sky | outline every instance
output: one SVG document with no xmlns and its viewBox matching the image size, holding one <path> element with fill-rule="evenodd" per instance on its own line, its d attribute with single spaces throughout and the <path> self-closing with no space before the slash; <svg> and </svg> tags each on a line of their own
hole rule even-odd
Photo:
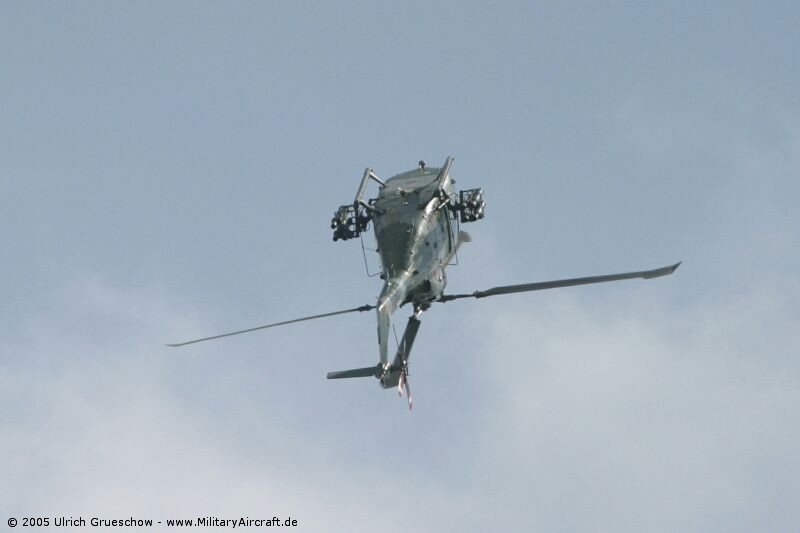
<svg viewBox="0 0 800 533">
<path fill-rule="evenodd" d="M 439 531 L 736 532 L 793 530 L 800 519 L 800 336 L 800 211 L 800 39 L 794 2 L 401 2 L 300 2 L 3 2 L 0 6 L 0 454 L 0 517 L 217 518 L 296 518 L 299 531 Z M 438 167 L 450 154 L 458 188 L 483 187 L 488 209 L 447 274 L 451 293 L 502 285 L 646 269 L 684 261 L 674 276 L 450 303 L 425 313 L 411 362 L 415 409 L 371 380 L 326 381 L 325 372 L 375 364 L 377 353 L 373 313 L 335 317 L 174 350 L 163 344 L 375 302 L 381 280 L 367 277 L 358 242 L 332 242 L 329 220 L 337 206 L 351 201 L 365 166 L 385 178 L 416 166 L 418 159 Z"/>
</svg>

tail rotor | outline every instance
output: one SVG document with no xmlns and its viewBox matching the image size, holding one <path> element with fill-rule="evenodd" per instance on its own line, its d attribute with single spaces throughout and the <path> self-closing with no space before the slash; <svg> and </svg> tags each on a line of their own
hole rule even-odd
<svg viewBox="0 0 800 533">
<path fill-rule="evenodd" d="M 386 388 L 398 387 L 398 392 L 399 396 L 407 398 L 409 410 L 413 409 L 413 397 L 408 377 L 409 360 L 408 359 L 416 336 L 421 323 L 418 317 L 422 311 L 417 311 L 414 315 L 409 318 L 405 331 L 398 346 L 396 354 L 391 365 L 387 365 L 386 369 L 381 377 L 381 385 Z"/>
<path fill-rule="evenodd" d="M 408 407 L 411 411 L 413 407 L 413 396 L 408 378 L 408 369 L 407 358 L 404 362 L 400 372 L 400 375 L 398 383 L 398 393 L 400 397 L 404 397 L 404 391 L 407 399 Z"/>
</svg>

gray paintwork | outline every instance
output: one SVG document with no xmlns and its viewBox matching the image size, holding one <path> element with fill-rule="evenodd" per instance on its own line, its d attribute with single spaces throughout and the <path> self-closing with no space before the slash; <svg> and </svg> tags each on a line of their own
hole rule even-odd
<svg viewBox="0 0 800 533">
<path fill-rule="evenodd" d="M 382 266 L 382 276 L 385 282 L 375 305 L 368 305 L 295 319 L 170 345 L 180 346 L 292 323 L 348 313 L 376 310 L 379 353 L 378 365 L 328 373 L 328 379 L 375 376 L 384 388 L 408 389 L 409 408 L 412 397 L 408 388 L 408 360 L 420 323 L 420 315 L 435 302 L 443 303 L 459 299 L 484 297 L 637 278 L 648 279 L 672 274 L 680 263 L 651 270 L 494 287 L 486 290 L 460 294 L 444 294 L 447 283 L 445 270 L 461 243 L 470 241 L 469 235 L 458 230 L 459 224 L 483 219 L 484 205 L 481 189 L 470 189 L 456 193 L 450 171 L 454 158 L 448 157 L 441 168 L 429 168 L 421 161 L 418 168 L 396 175 L 383 182 L 369 167 L 365 170 L 353 203 L 341 206 L 335 213 L 331 223 L 335 241 L 359 237 L 372 222 Z M 392 314 L 406 303 L 414 308 L 393 359 L 389 362 L 389 335 Z M 370 179 L 379 184 L 378 196 L 366 202 L 364 198 Z"/>
<path fill-rule="evenodd" d="M 395 176 L 386 181 L 386 186 L 381 188 L 374 206 L 377 210 L 373 220 L 374 230 L 383 268 L 385 283 L 378 299 L 377 307 L 380 362 L 384 366 L 388 360 L 388 339 L 390 316 L 403 303 L 413 303 L 415 310 L 426 310 L 430 304 L 441 296 L 446 285 L 445 267 L 455 252 L 457 240 L 454 212 L 446 208 L 450 197 L 454 194 L 453 181 L 448 173 L 439 178 L 440 168 L 419 168 Z"/>
</svg>

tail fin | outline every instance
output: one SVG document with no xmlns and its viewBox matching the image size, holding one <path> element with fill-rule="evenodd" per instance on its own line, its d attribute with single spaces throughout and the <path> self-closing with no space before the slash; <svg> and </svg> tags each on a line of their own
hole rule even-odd
<svg viewBox="0 0 800 533">
<path fill-rule="evenodd" d="M 340 371 L 335 371 L 327 373 L 327 379 L 338 379 L 360 377 L 378 377 L 380 374 L 380 365 L 375 366 L 355 369 Z"/>
</svg>

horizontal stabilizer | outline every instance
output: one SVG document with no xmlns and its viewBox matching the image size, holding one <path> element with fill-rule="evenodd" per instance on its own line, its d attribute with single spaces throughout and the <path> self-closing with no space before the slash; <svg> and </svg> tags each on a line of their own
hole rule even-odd
<svg viewBox="0 0 800 533">
<path fill-rule="evenodd" d="M 380 365 L 375 366 L 341 371 L 335 371 L 327 373 L 327 379 L 337 379 L 361 377 L 378 377 L 380 374 Z"/>
</svg>

